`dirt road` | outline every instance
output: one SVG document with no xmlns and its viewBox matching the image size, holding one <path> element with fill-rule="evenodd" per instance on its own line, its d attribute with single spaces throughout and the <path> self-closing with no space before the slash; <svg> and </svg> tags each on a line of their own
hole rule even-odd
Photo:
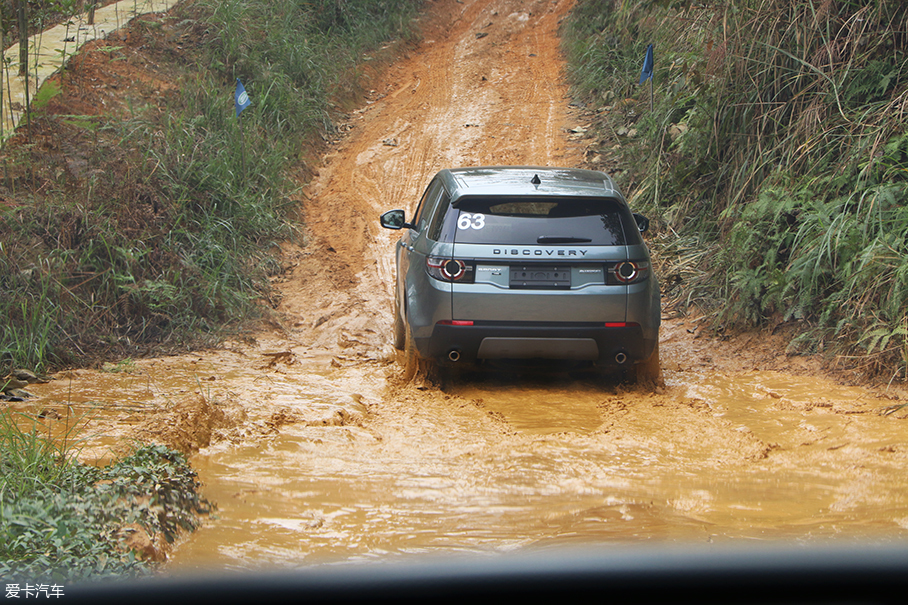
<svg viewBox="0 0 908 605">
<path fill-rule="evenodd" d="M 567 137 L 578 118 L 571 117 L 557 41 L 558 24 L 570 8 L 569 0 L 434 0 L 423 44 L 386 73 L 305 192 L 306 245 L 287 249 L 288 269 L 279 279 L 281 324 L 252 343 L 229 343 L 217 351 L 124 364 L 105 373 L 78 370 L 36 389 L 43 405 L 92 406 L 99 455 L 125 434 L 159 439 L 193 451 L 207 497 L 217 502 L 219 514 L 173 551 L 168 569 L 236 568 L 381 558 L 435 551 L 499 552 L 562 543 L 661 541 L 804 540 L 839 537 L 889 540 L 908 537 L 908 424 L 894 394 L 841 385 L 820 376 L 810 359 L 785 357 L 771 337 L 755 336 L 719 341 L 703 335 L 694 321 L 666 318 L 661 340 L 667 386 L 656 393 L 553 376 L 466 376 L 446 392 L 429 383 L 402 383 L 390 341 L 393 233 L 380 231 L 376 218 L 381 211 L 402 206 L 409 212 L 432 175 L 442 167 L 487 164 L 581 165 L 581 143 Z"/>
</svg>

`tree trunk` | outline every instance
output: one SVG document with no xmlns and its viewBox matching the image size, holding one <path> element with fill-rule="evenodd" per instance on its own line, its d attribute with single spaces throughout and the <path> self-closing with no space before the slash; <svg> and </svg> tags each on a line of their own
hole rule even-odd
<svg viewBox="0 0 908 605">
<path fill-rule="evenodd" d="M 19 39 L 19 76 L 26 76 L 28 72 L 28 27 L 27 0 L 16 0 L 16 6 L 18 19 Z"/>
</svg>

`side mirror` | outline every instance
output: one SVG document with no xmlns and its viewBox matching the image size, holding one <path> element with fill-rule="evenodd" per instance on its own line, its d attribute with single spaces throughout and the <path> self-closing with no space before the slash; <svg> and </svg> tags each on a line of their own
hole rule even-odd
<svg viewBox="0 0 908 605">
<path fill-rule="evenodd" d="M 649 228 L 649 219 L 640 214 L 634 213 L 633 216 L 636 222 L 638 229 L 641 233 L 646 232 Z"/>
<path fill-rule="evenodd" d="M 405 214 L 404 210 L 391 210 L 384 213 L 380 216 L 380 222 L 383 227 L 388 229 L 399 230 L 405 227 L 411 226 L 405 221 Z"/>
</svg>

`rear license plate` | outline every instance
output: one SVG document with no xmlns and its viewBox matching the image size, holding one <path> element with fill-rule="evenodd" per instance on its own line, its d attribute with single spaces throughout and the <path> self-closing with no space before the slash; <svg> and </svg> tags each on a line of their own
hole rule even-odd
<svg viewBox="0 0 908 605">
<path fill-rule="evenodd" d="M 544 266 L 525 265 L 527 266 L 510 266 L 510 274 L 509 287 L 513 289 L 520 289 L 571 288 L 571 269 L 567 266 L 554 266 L 548 265 Z"/>
</svg>

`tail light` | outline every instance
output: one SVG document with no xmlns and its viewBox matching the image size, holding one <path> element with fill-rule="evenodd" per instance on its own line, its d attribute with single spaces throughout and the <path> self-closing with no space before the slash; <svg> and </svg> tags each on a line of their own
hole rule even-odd
<svg viewBox="0 0 908 605">
<path fill-rule="evenodd" d="M 638 283 L 643 281 L 648 277 L 650 269 L 650 261 L 621 261 L 608 268 L 608 283 L 613 284 L 622 284 L 626 285 Z"/>
<path fill-rule="evenodd" d="M 428 256 L 426 259 L 426 269 L 428 274 L 432 277 L 442 281 L 458 283 L 474 283 L 475 275 L 475 262 L 443 257 L 438 257 Z"/>
</svg>

